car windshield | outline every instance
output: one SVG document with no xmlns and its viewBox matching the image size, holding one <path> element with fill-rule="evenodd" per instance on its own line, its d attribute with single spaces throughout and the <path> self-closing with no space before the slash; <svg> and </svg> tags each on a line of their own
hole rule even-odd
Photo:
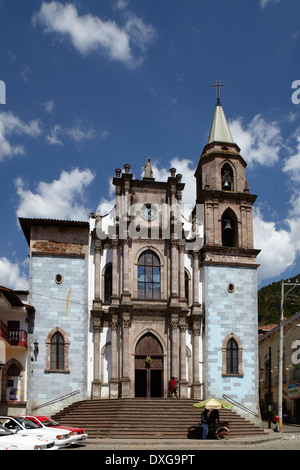
<svg viewBox="0 0 300 470">
<path fill-rule="evenodd" d="M 44 426 L 48 427 L 55 426 L 59 426 L 59 423 L 52 419 L 48 418 L 42 421 L 42 422 Z"/>
<path fill-rule="evenodd" d="M 7 429 L 3 426 L 0 423 L 0 439 L 2 435 L 3 436 L 8 436 L 8 435 L 10 436 L 14 434 L 13 432 Z M 1 439 L 0 442 L 1 444 Z"/>
<path fill-rule="evenodd" d="M 15 417 L 14 419 L 19 423 L 26 429 L 37 429 L 42 426 L 40 424 L 40 426 L 32 422 L 25 418 L 21 417 Z"/>
</svg>

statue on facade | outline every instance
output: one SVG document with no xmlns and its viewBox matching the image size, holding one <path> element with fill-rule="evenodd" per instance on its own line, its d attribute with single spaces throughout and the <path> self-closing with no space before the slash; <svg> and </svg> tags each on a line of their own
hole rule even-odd
<svg viewBox="0 0 300 470">
<path fill-rule="evenodd" d="M 149 158 L 146 163 L 144 167 L 144 178 L 153 178 L 153 174 L 152 167 L 150 162 L 150 158 Z"/>
</svg>

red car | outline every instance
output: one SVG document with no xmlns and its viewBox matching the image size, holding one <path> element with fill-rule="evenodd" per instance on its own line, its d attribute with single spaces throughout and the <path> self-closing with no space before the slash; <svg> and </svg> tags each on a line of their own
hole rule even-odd
<svg viewBox="0 0 300 470">
<path fill-rule="evenodd" d="M 57 422 L 51 418 L 44 416 L 34 416 L 26 415 L 25 418 L 33 422 L 39 426 L 42 427 L 58 428 L 68 430 L 70 433 L 72 439 L 73 437 L 72 444 L 77 444 L 82 442 L 86 440 L 88 436 L 82 428 L 67 426 L 61 425 Z"/>
</svg>

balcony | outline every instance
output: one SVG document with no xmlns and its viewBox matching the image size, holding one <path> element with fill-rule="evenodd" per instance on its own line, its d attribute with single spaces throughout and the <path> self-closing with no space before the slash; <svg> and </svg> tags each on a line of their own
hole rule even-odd
<svg viewBox="0 0 300 470">
<path fill-rule="evenodd" d="M 28 335 L 26 331 L 24 330 L 13 330 L 9 329 L 0 319 L 0 337 L 4 338 L 11 346 L 16 346 L 23 347 L 27 348 L 27 339 Z"/>
</svg>

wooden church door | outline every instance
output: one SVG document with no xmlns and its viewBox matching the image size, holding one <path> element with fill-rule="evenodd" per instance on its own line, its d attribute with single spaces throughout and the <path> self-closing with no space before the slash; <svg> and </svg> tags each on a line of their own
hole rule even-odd
<svg viewBox="0 0 300 470">
<path fill-rule="evenodd" d="M 135 397 L 163 397 L 163 351 L 160 343 L 154 335 L 150 333 L 147 333 L 141 338 L 137 344 L 135 354 Z"/>
</svg>

